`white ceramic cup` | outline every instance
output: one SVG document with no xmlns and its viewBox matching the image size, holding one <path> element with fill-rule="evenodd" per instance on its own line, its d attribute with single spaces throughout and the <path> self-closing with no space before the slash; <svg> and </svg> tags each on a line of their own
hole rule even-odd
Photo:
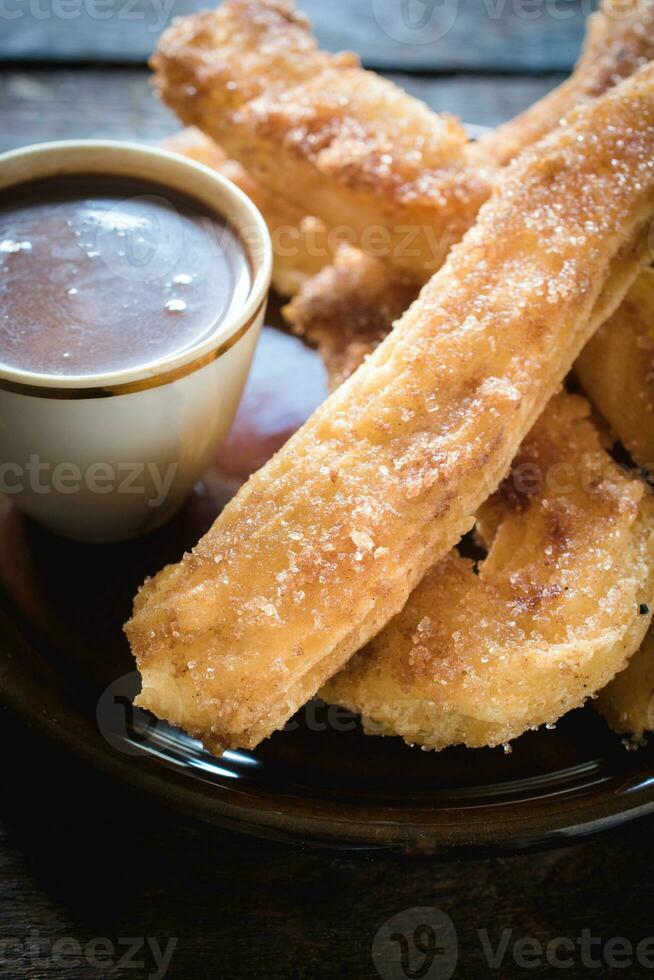
<svg viewBox="0 0 654 980">
<path fill-rule="evenodd" d="M 212 170 L 175 154 L 144 146 L 106 141 L 69 141 L 32 146 L 0 156 L 0 190 L 31 180 L 59 175 L 96 174 L 134 178 L 189 194 L 229 221 L 241 236 L 251 262 L 251 288 L 243 304 L 221 321 L 212 335 L 190 348 L 141 367 L 94 375 L 58 377 L 0 366 L 0 491 L 9 494 L 26 514 L 60 535 L 84 541 L 114 541 L 142 535 L 163 523 L 178 509 L 215 454 L 232 423 L 249 370 L 265 311 L 272 267 L 272 249 L 266 225 L 251 201 L 236 187 Z"/>
</svg>

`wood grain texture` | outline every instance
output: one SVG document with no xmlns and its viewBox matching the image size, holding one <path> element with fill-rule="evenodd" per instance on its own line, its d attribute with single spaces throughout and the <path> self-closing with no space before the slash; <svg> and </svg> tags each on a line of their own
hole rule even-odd
<svg viewBox="0 0 654 980">
<path fill-rule="evenodd" d="M 49 70 L 24 67 L 0 70 L 0 152 L 38 141 L 81 137 L 96 138 L 131 139 L 155 143 L 181 127 L 173 115 L 157 101 L 148 83 L 149 71 L 141 68 L 96 68 L 80 71 L 68 68 Z M 389 76 L 438 111 L 446 110 L 472 123 L 494 126 L 509 118 L 554 87 L 561 80 L 559 75 L 519 78 L 496 76 L 481 79 L 473 77 L 435 78 L 396 74 Z"/>
<path fill-rule="evenodd" d="M 578 54 L 586 16 L 595 0 L 402 0 L 298 0 L 298 6 L 311 18 L 321 45 L 330 50 L 352 49 L 359 52 L 367 66 L 384 70 L 439 71 L 482 71 L 539 72 L 569 69 Z M 162 29 L 176 16 L 207 8 L 205 0 L 41 0 L 37 6 L 30 0 L 9 0 L 0 7 L 0 58 L 11 59 L 122 61 L 142 62 L 149 56 Z"/>
</svg>

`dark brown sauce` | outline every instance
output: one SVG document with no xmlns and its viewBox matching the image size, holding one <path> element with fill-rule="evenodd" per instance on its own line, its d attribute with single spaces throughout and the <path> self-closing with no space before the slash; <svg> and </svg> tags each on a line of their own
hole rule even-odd
<svg viewBox="0 0 654 980">
<path fill-rule="evenodd" d="M 193 198 L 149 182 L 122 178 L 87 175 L 45 179 L 10 188 L 0 194 L 0 365 L 50 375 L 90 375 L 143 366 L 189 349 L 210 336 L 220 322 L 247 297 L 251 283 L 249 261 L 239 235 L 224 219 Z"/>
</svg>

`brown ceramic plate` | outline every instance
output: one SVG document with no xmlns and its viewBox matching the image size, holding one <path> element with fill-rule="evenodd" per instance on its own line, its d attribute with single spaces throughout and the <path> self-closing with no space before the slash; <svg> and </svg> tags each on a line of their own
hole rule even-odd
<svg viewBox="0 0 654 980">
<path fill-rule="evenodd" d="M 306 707 L 289 726 L 253 752 L 229 752 L 219 761 L 182 733 L 130 707 L 138 682 L 121 628 L 130 611 L 132 595 L 143 579 L 193 545 L 243 479 L 275 450 L 326 395 L 324 372 L 316 355 L 295 339 L 266 327 L 235 427 L 216 463 L 176 521 L 148 538 L 114 547 L 66 543 L 23 519 L 7 499 L 0 507 L 0 693 L 22 714 L 101 768 L 208 822 L 257 835 L 335 847 L 392 849 L 408 853 L 450 854 L 503 852 L 555 843 L 601 830 L 654 810 L 654 752 L 651 745 L 630 753 L 590 707 L 567 716 L 554 730 L 529 733 L 515 742 L 512 751 L 454 749 L 432 754 L 409 748 L 398 739 L 365 737 L 353 715 L 316 703 Z"/>
</svg>

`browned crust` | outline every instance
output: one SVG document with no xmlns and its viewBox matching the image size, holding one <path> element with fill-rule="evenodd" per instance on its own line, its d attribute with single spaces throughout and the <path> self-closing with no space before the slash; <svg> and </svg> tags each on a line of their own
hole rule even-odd
<svg viewBox="0 0 654 980">
<path fill-rule="evenodd" d="M 333 264 L 305 283 L 291 303 L 285 307 L 284 314 L 294 331 L 317 347 L 327 369 L 332 391 L 351 375 L 391 330 L 393 324 L 410 305 L 417 295 L 415 286 L 411 281 L 390 272 L 385 264 L 355 249 L 343 246 L 339 251 Z"/>
<path fill-rule="evenodd" d="M 514 159 L 523 149 L 557 126 L 562 118 L 574 105 L 587 102 L 601 95 L 614 85 L 633 74 L 641 66 L 654 58 L 654 0 L 604 0 L 599 11 L 589 17 L 585 42 L 581 56 L 570 79 L 518 116 L 479 141 L 475 150 L 480 159 L 502 166 Z"/>
<path fill-rule="evenodd" d="M 353 54 L 330 55 L 319 51 L 304 19 L 296 16 L 288 5 L 269 0 L 232 0 L 214 12 L 183 19 L 166 32 L 152 61 L 158 92 L 185 123 L 197 125 L 247 167 L 252 176 L 283 196 L 291 191 L 297 206 L 333 225 L 343 225 L 351 231 L 352 241 L 363 246 L 372 226 L 380 226 L 388 236 L 387 254 L 391 262 L 415 275 L 420 264 L 422 279 L 441 263 L 452 242 L 460 239 L 490 191 L 489 178 L 477 164 L 469 167 L 466 131 L 449 115 L 434 116 L 428 108 L 376 74 L 362 70 Z"/>
<path fill-rule="evenodd" d="M 215 744 L 252 746 L 276 728 L 402 607 L 416 583 L 470 525 L 472 514 L 500 481 L 523 438 L 591 333 L 616 308 L 645 260 L 646 228 L 654 209 L 654 65 L 581 110 L 507 172 L 473 228 L 388 337 L 356 373 L 239 493 L 191 555 L 144 586 L 127 630 L 145 682 L 140 702 Z"/>
<path fill-rule="evenodd" d="M 654 270 L 648 269 L 638 279 L 619 308 L 591 339 L 578 359 L 575 368 L 577 376 L 583 388 L 636 462 L 652 476 L 654 472 Z"/>
<path fill-rule="evenodd" d="M 488 556 L 478 567 L 453 552 L 424 577 L 400 614 L 323 689 L 320 696 L 364 715 L 366 725 L 372 732 L 401 735 L 408 741 L 436 749 L 461 742 L 470 746 L 497 745 L 516 737 L 529 728 L 555 721 L 565 712 L 583 703 L 623 668 L 640 643 L 652 615 L 641 611 L 654 595 L 654 501 L 646 488 L 623 473 L 603 450 L 582 398 L 561 394 L 552 401 L 525 440 L 502 487 L 489 503 L 496 516 L 496 528 Z"/>
</svg>

